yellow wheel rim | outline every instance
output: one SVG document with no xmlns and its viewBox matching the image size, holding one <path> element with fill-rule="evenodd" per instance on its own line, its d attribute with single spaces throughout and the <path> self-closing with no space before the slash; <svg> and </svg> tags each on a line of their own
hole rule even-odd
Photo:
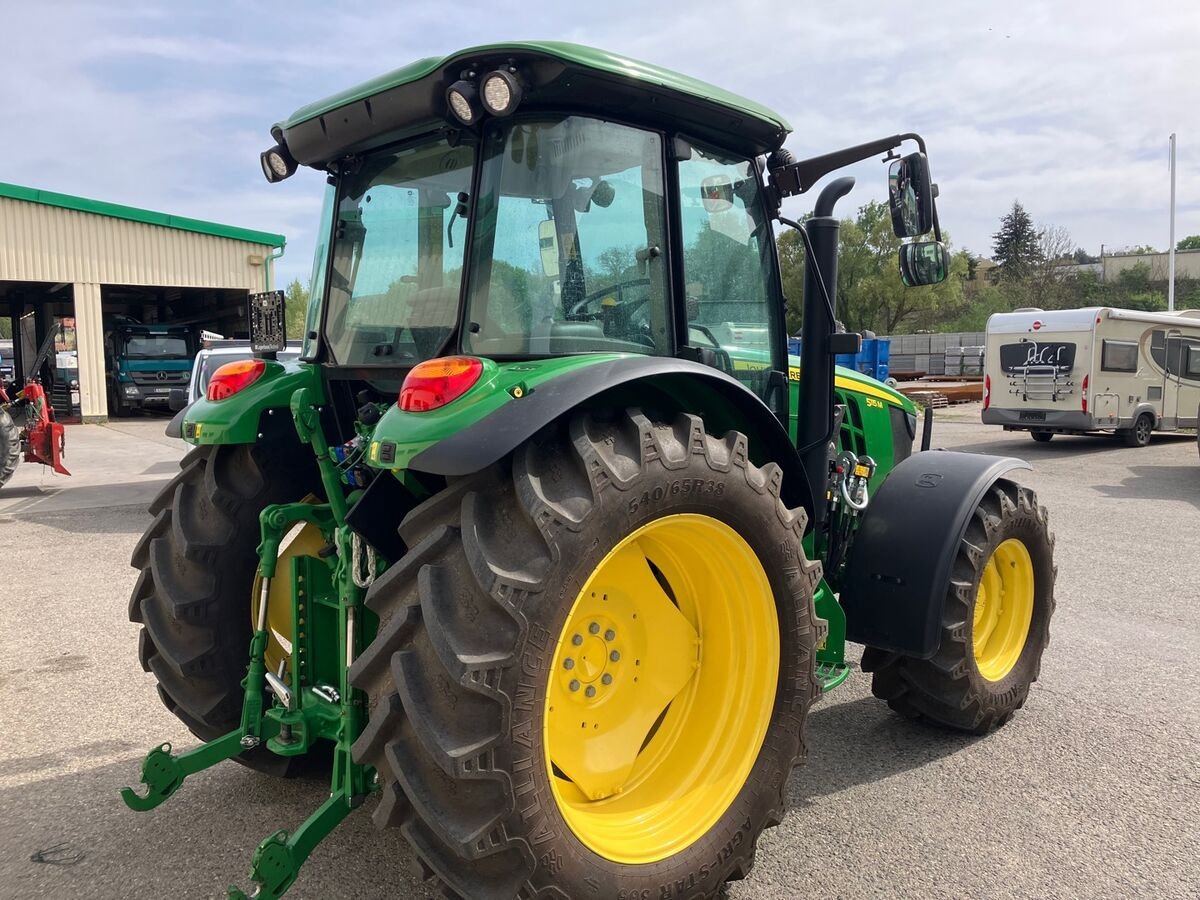
<svg viewBox="0 0 1200 900">
<path fill-rule="evenodd" d="M 977 668 L 985 679 L 996 682 L 1008 675 L 1016 664 L 1025 645 L 1033 614 L 1035 578 L 1030 554 L 1022 541 L 1012 538 L 1002 542 L 989 558 L 982 575 L 975 602 L 972 633 L 974 653 Z"/>
<path fill-rule="evenodd" d="M 554 651 L 545 708 L 544 746 L 556 804 L 579 841 L 601 856 L 626 865 L 652 863 L 674 855 L 700 839 L 731 806 L 751 772 L 770 723 L 779 673 L 778 620 L 770 583 L 754 551 L 734 529 L 713 517 L 678 513 L 641 526 L 612 549 L 591 574 L 573 604 Z"/>
<path fill-rule="evenodd" d="M 291 658 L 294 638 L 292 618 L 290 564 L 292 558 L 302 556 L 315 556 L 327 544 L 319 528 L 309 523 L 285 536 L 279 554 L 275 577 L 272 582 L 268 597 L 267 622 L 268 640 L 264 655 L 265 665 L 268 671 L 278 673 L 283 662 Z M 255 628 L 262 580 L 260 574 L 256 572 L 251 593 L 250 614 L 252 635 Z"/>
</svg>

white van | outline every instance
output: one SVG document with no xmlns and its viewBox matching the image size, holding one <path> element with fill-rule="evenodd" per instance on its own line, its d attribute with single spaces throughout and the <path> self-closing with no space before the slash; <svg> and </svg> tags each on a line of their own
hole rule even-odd
<svg viewBox="0 0 1200 900">
<path fill-rule="evenodd" d="M 1131 446 L 1146 446 L 1154 430 L 1170 431 L 1198 425 L 1200 400 L 1200 309 L 1170 314 L 1097 307 L 1071 310 L 1045 311 L 1031 308 L 990 316 L 986 328 L 985 377 L 982 422 L 1001 425 L 1007 430 L 1028 430 L 1036 441 L 1049 441 L 1055 433 L 1116 432 Z"/>
</svg>

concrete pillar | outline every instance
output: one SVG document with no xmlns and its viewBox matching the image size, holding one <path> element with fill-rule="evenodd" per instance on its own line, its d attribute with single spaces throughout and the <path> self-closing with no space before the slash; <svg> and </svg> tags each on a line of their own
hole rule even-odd
<svg viewBox="0 0 1200 900">
<path fill-rule="evenodd" d="M 84 422 L 105 422 L 108 417 L 105 375 L 104 334 L 100 285 L 93 283 L 75 283 L 73 286 L 79 371 L 81 416 Z"/>
</svg>

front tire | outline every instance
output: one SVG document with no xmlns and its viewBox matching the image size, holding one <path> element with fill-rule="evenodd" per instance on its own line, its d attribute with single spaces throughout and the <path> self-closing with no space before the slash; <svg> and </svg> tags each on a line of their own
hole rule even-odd
<svg viewBox="0 0 1200 900">
<path fill-rule="evenodd" d="M 1049 443 L 1052 439 L 1054 435 L 1053 432 L 1045 431 L 1031 431 L 1031 436 L 1034 441 L 1040 443 Z"/>
<path fill-rule="evenodd" d="M 977 507 L 957 551 L 945 601 L 939 648 L 933 659 L 923 660 L 869 647 L 862 658 L 862 670 L 873 673 L 872 692 L 903 716 L 979 734 L 1005 724 L 1024 703 L 1039 673 L 1042 655 L 1049 642 L 1049 624 L 1055 607 L 1053 545 L 1045 508 L 1040 506 L 1033 491 L 1003 479 L 994 483 Z"/>
<path fill-rule="evenodd" d="M 266 505 L 302 499 L 315 477 L 315 464 L 307 464 L 298 446 L 271 440 L 257 445 L 198 447 L 181 460 L 181 471 L 166 485 L 149 507 L 154 519 L 134 550 L 130 564 L 140 572 L 129 603 L 129 620 L 141 625 L 138 653 L 143 669 L 154 675 L 162 702 L 201 740 L 210 741 L 239 727 L 250 638 L 250 602 L 258 561 L 256 549 L 261 538 L 258 515 Z M 277 774 L 287 774 L 290 760 L 261 748 L 237 758 L 248 765 Z"/>
<path fill-rule="evenodd" d="M 749 462 L 745 436 L 712 437 L 698 417 L 682 415 L 665 425 L 632 410 L 610 421 L 582 414 L 552 426 L 496 467 L 451 485 L 407 516 L 399 531 L 411 551 L 372 585 L 366 602 L 380 617 L 378 637 L 351 668 L 352 683 L 370 696 L 369 723 L 354 747 L 355 759 L 376 767 L 384 786 L 376 824 L 401 827 L 428 875 L 438 877 L 450 895 L 465 898 L 600 897 L 715 897 L 725 882 L 749 873 L 759 833 L 783 818 L 783 787 L 802 750 L 806 711 L 820 689 L 814 675 L 813 593 L 821 573 L 803 554 L 804 511 L 786 509 L 779 498 L 781 471 L 771 463 L 760 469 Z M 698 595 L 697 585 L 727 600 L 724 626 L 699 624 L 696 645 L 677 633 Z M 719 578 L 724 554 L 690 552 L 705 544 L 704 530 L 734 534 L 727 547 L 746 546 L 739 577 Z M 635 767 L 587 768 L 589 742 L 599 742 Z M 723 789 L 706 808 L 687 803 L 706 781 L 687 774 L 702 769 Z M 643 698 L 674 677 L 685 683 L 661 711 Z M 677 793 L 654 814 L 648 784 L 666 791 L 670 772 L 678 772 Z M 764 596 L 770 628 L 741 628 L 736 615 L 749 615 Z M 759 735 L 736 724 L 742 709 L 762 709 Z M 703 692 L 707 671 L 710 683 L 741 685 L 737 697 Z M 671 544 L 670 530 L 685 520 L 699 529 L 681 543 Z M 600 804 L 615 820 L 609 833 L 587 817 Z M 773 658 L 767 680 L 742 677 Z M 763 593 L 742 585 L 760 577 Z"/>
<path fill-rule="evenodd" d="M 11 479 L 20 461 L 21 447 L 21 430 L 14 421 L 8 411 L 0 408 L 0 488 Z"/>
</svg>

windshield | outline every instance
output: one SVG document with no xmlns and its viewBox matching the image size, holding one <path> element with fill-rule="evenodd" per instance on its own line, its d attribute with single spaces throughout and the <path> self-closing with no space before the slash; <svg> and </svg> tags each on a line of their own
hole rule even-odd
<svg viewBox="0 0 1200 900">
<path fill-rule="evenodd" d="M 487 134 L 474 238 L 468 324 L 463 343 L 465 351 L 490 357 L 547 355 L 599 351 L 667 353 L 670 346 L 665 264 L 665 216 L 662 142 L 657 134 L 594 119 L 569 117 L 557 120 L 498 124 Z"/>
<path fill-rule="evenodd" d="M 142 334 L 144 335 L 127 335 L 122 356 L 131 359 L 187 358 L 191 356 L 187 339 L 183 336 Z"/>
<path fill-rule="evenodd" d="M 475 149 L 466 143 L 453 147 L 444 139 L 436 139 L 397 151 L 368 157 L 356 174 L 343 177 L 332 253 L 326 334 L 333 361 L 343 365 L 409 366 L 439 354 L 456 325 L 469 192 Z"/>
</svg>

